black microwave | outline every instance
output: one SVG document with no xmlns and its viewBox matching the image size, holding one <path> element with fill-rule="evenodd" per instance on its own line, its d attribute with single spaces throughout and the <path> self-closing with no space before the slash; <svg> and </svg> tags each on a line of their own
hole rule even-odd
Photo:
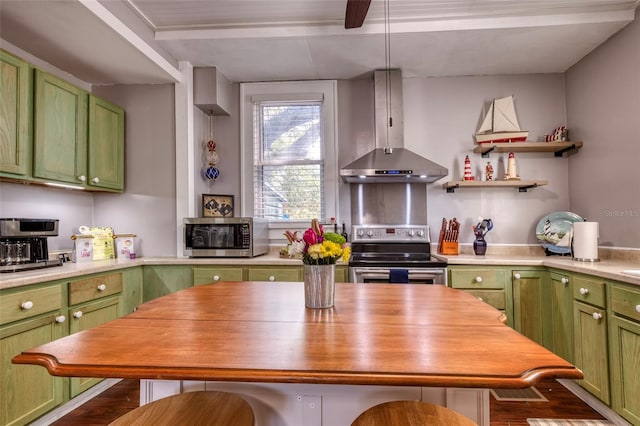
<svg viewBox="0 0 640 426">
<path fill-rule="evenodd" d="M 184 248 L 183 255 L 191 257 L 253 257 L 269 252 L 268 223 L 267 219 L 241 217 L 237 218 L 223 218 L 204 217 L 200 218 L 184 218 Z"/>
</svg>

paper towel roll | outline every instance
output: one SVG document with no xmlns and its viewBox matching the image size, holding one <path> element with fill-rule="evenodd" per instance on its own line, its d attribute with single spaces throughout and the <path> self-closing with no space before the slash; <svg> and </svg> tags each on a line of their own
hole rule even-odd
<svg viewBox="0 0 640 426">
<path fill-rule="evenodd" d="M 598 261 L 598 247 L 599 229 L 598 222 L 575 222 L 573 225 L 573 259 L 580 261 Z"/>
</svg>

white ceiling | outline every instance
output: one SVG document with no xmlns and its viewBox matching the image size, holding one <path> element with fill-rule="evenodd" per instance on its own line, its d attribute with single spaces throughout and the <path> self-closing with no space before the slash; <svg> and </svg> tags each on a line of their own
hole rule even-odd
<svg viewBox="0 0 640 426">
<path fill-rule="evenodd" d="M 385 26 L 383 0 L 373 0 L 363 28 L 344 30 L 345 0 L 0 0 L 0 38 L 91 84 L 165 82 L 179 80 L 178 61 L 189 61 L 195 66 L 216 66 L 231 81 L 356 78 L 369 75 L 375 69 L 385 68 Z M 391 67 L 402 69 L 404 77 L 563 72 L 631 21 L 640 0 L 389 0 L 390 18 Z"/>
</svg>

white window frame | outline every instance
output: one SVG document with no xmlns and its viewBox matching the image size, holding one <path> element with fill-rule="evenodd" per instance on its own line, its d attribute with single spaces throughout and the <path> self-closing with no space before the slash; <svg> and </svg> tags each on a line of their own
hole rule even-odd
<svg viewBox="0 0 640 426">
<path fill-rule="evenodd" d="M 276 82 L 242 83 L 240 89 L 241 165 L 241 216 L 253 216 L 254 208 L 254 139 L 254 107 L 255 99 L 279 101 L 288 100 L 292 101 L 301 100 L 309 100 L 309 95 L 322 96 L 323 102 L 322 112 L 323 118 L 325 196 L 326 200 L 325 205 L 327 220 L 332 217 L 337 217 L 338 207 L 338 196 L 339 174 L 337 163 L 337 80 L 321 80 L 319 81 L 296 81 Z M 282 228 L 291 229 L 308 227 L 308 221 L 298 221 L 294 220 L 276 221 L 271 220 L 270 228 Z"/>
</svg>

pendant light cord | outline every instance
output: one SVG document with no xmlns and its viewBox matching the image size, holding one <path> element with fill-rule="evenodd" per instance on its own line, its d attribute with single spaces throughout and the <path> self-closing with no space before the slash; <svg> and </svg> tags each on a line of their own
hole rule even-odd
<svg viewBox="0 0 640 426">
<path fill-rule="evenodd" d="M 385 75 L 385 82 L 387 110 L 387 122 L 386 131 L 387 135 L 386 142 L 386 150 L 389 154 L 392 151 L 389 146 L 389 128 L 393 126 L 393 119 L 391 113 L 391 77 L 390 73 L 391 63 L 390 28 L 389 5 L 389 0 L 385 0 L 384 3 L 385 27 L 385 66 L 386 70 Z"/>
</svg>

